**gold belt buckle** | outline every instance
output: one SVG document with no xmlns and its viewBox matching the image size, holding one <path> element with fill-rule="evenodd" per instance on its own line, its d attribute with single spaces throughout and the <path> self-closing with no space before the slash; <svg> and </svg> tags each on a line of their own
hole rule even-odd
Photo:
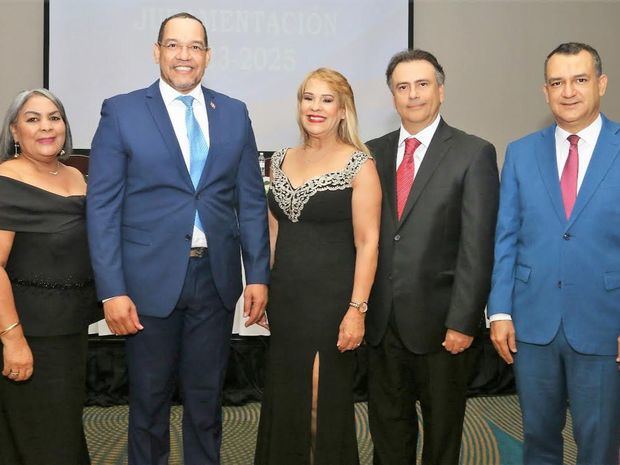
<svg viewBox="0 0 620 465">
<path fill-rule="evenodd" d="M 199 258 L 203 257 L 206 253 L 207 251 L 207 247 L 192 247 L 190 250 L 190 257 Z"/>
</svg>

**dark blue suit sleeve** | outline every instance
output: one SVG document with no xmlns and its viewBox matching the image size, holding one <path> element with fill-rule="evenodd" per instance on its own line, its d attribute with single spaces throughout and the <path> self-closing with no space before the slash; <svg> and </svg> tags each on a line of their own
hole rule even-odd
<svg viewBox="0 0 620 465">
<path fill-rule="evenodd" d="M 89 165 L 87 204 L 87 226 L 91 259 L 97 285 L 98 297 L 102 299 L 127 294 L 123 270 L 121 247 L 121 229 L 122 207 L 125 189 L 127 160 L 127 155 L 124 150 L 113 101 L 105 100 L 102 106 L 100 122 L 92 142 Z"/>
<path fill-rule="evenodd" d="M 237 208 L 243 259 L 246 280 L 246 284 L 269 284 L 269 239 L 267 217 L 266 197 L 258 162 L 258 154 L 254 135 L 249 117 L 245 108 L 246 126 L 246 140 L 240 162 L 236 184 L 237 188 Z"/>
</svg>

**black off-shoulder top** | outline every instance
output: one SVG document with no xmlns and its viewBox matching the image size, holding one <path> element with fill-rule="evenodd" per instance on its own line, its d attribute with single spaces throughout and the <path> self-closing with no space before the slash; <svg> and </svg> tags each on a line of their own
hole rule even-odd
<svg viewBox="0 0 620 465">
<path fill-rule="evenodd" d="M 26 336 L 53 336 L 78 333 L 86 329 L 89 323 L 101 318 L 101 311 L 97 301 L 89 256 L 85 222 L 85 196 L 81 195 L 65 197 L 8 177 L 0 176 L 0 230 L 15 231 L 14 242 L 5 268 L 10 280 L 19 317 Z"/>
</svg>

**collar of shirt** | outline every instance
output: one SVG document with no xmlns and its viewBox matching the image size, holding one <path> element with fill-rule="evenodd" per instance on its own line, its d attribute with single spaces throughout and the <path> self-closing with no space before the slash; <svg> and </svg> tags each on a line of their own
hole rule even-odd
<svg viewBox="0 0 620 465">
<path fill-rule="evenodd" d="M 434 121 L 429 125 L 416 134 L 411 134 L 406 130 L 402 124 L 401 125 L 398 142 L 396 165 L 398 167 L 404 158 L 405 142 L 406 138 L 414 137 L 419 140 L 421 144 L 414 153 L 414 163 L 415 169 L 414 174 L 414 178 L 423 159 L 441 120 L 441 116 L 439 113 Z"/>
<path fill-rule="evenodd" d="M 182 95 L 191 95 L 199 104 L 200 102 L 201 107 L 206 108 L 205 105 L 204 94 L 203 94 L 201 85 L 198 85 L 194 88 L 187 94 L 182 94 L 173 88 L 166 82 L 162 78 L 159 81 L 159 88 L 166 107 L 169 107 L 169 105 L 176 105 L 178 104 L 182 105 L 182 108 L 186 108 L 184 103 L 176 99 Z"/>
<path fill-rule="evenodd" d="M 580 138 L 578 142 L 579 161 L 578 168 L 578 176 L 577 185 L 579 190 L 593 154 L 594 149 L 602 128 L 602 118 L 600 113 L 597 118 L 588 126 L 577 133 Z M 556 125 L 555 134 L 555 140 L 556 156 L 558 171 L 558 179 L 560 179 L 565 164 L 568 157 L 568 152 L 570 147 L 570 143 L 567 138 L 573 134 Z"/>
<path fill-rule="evenodd" d="M 159 84 L 160 92 L 172 124 L 186 164 L 189 170 L 189 142 L 187 136 L 187 129 L 185 123 L 185 117 L 186 107 L 184 103 L 176 98 L 182 95 L 191 95 L 195 100 L 193 104 L 193 110 L 195 118 L 198 122 L 206 142 L 210 146 L 209 124 L 202 86 L 198 85 L 187 94 L 181 94 L 160 78 Z"/>
</svg>

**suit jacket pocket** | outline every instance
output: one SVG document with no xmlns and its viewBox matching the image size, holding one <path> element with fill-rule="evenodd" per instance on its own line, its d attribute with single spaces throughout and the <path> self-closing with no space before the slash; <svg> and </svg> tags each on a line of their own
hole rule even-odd
<svg viewBox="0 0 620 465">
<path fill-rule="evenodd" d="M 614 290 L 620 288 L 620 271 L 612 271 L 604 273 L 604 279 L 605 289 L 609 291 Z"/>
<path fill-rule="evenodd" d="M 527 283 L 529 280 L 531 273 L 531 268 L 527 266 L 519 264 L 517 264 L 515 268 L 514 277 L 519 280 L 525 283 Z"/>
<path fill-rule="evenodd" d="M 146 246 L 150 246 L 152 243 L 150 235 L 148 232 L 126 226 L 122 226 L 122 231 L 123 241 L 125 241 Z"/>
</svg>

